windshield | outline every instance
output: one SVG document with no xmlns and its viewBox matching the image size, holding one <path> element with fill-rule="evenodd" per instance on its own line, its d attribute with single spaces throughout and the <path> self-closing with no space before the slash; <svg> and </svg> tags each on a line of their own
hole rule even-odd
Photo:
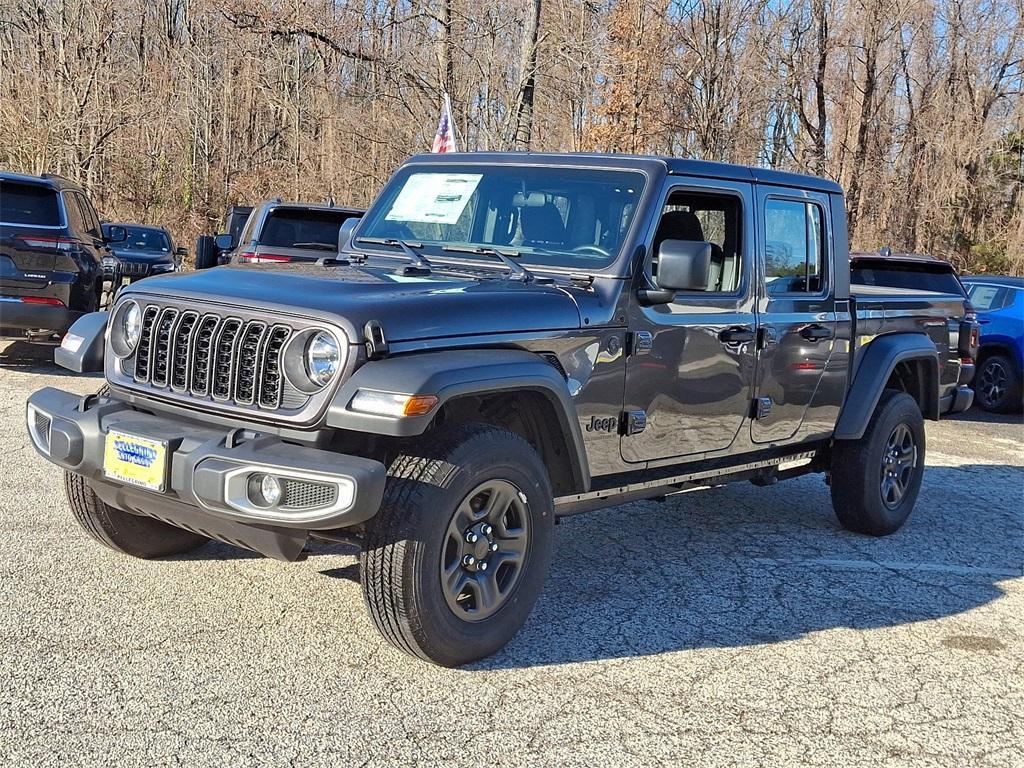
<svg viewBox="0 0 1024 768">
<path fill-rule="evenodd" d="M 113 246 L 118 250 L 154 251 L 167 252 L 171 249 L 166 233 L 159 229 L 125 226 L 127 237 L 126 241 L 114 243 Z M 108 236 L 111 225 L 103 224 L 104 234 Z"/>
<path fill-rule="evenodd" d="M 259 245 L 286 248 L 309 248 L 335 251 L 338 247 L 339 229 L 342 223 L 354 214 L 345 211 L 275 208 L 268 214 L 259 237 Z"/>
<path fill-rule="evenodd" d="M 975 309 L 982 311 L 990 311 L 1000 309 L 1013 303 L 1012 289 L 1007 287 L 987 284 L 970 283 L 968 287 L 969 298 Z"/>
<path fill-rule="evenodd" d="M 469 252 L 463 254 L 450 248 L 464 246 L 465 250 L 498 248 L 531 264 L 594 271 L 612 264 L 622 245 L 634 216 L 644 183 L 643 174 L 625 171 L 512 166 L 481 166 L 461 165 L 444 167 L 410 167 L 402 168 L 369 212 L 359 230 L 357 239 L 400 239 L 422 245 L 428 255 L 461 258 L 480 258 Z"/>
</svg>

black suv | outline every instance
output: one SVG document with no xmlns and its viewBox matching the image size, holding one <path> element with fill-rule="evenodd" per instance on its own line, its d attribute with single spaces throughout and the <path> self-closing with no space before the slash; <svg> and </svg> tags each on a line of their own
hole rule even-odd
<svg viewBox="0 0 1024 768">
<path fill-rule="evenodd" d="M 289 203 L 276 199 L 261 203 L 251 212 L 243 229 L 237 238 L 226 234 L 217 236 L 216 245 L 220 251 L 230 256 L 231 261 L 242 263 L 280 263 L 296 261 L 315 261 L 335 254 L 339 248 L 339 241 L 358 220 L 364 211 L 360 209 L 323 204 Z M 346 222 L 351 223 L 342 230 Z"/>
<path fill-rule="evenodd" d="M 99 307 L 102 287 L 102 259 L 112 254 L 108 244 L 125 240 L 124 228 L 114 227 L 105 233 L 94 208 L 81 187 L 57 176 L 45 174 L 41 177 L 4 172 L 0 176 L 0 337 L 45 341 L 57 340 L 82 313 L 94 311 Z"/>
<path fill-rule="evenodd" d="M 470 153 L 417 156 L 398 169 L 339 254 L 298 264 L 239 264 L 130 285 L 109 312 L 82 317 L 54 359 L 71 370 L 104 370 L 107 388 L 92 397 L 45 387 L 29 397 L 26 426 L 37 451 L 64 471 L 70 506 L 85 532 L 114 550 L 141 558 L 182 554 L 213 538 L 289 561 L 301 558 L 309 541 L 357 541 L 366 606 L 383 637 L 405 652 L 445 665 L 462 664 L 496 651 L 519 630 L 540 593 L 556 541 L 556 517 L 736 481 L 765 485 L 812 472 L 828 476 L 837 520 L 850 531 L 878 536 L 897 532 L 914 507 L 925 473 L 924 419 L 936 419 L 950 389 L 953 411 L 969 407 L 974 393 L 957 385 L 962 359 L 971 357 L 962 295 L 851 286 L 843 191 L 832 181 L 768 170 L 680 159 L 620 156 Z M 643 557 L 643 541 L 630 542 L 628 518 L 615 534 Z"/>
<path fill-rule="evenodd" d="M 175 246 L 170 232 L 166 228 L 149 225 L 125 223 L 121 224 L 103 223 L 102 228 L 106 238 L 118 228 L 125 230 L 126 238 L 112 245 L 113 255 L 103 257 L 104 280 L 110 284 L 109 290 L 116 292 L 121 286 L 149 276 L 170 273 L 180 268 L 183 259 L 188 253 L 186 248 Z"/>
</svg>

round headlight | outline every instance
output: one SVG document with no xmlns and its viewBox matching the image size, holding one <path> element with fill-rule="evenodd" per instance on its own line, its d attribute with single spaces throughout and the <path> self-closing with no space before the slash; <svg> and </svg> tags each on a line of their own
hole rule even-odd
<svg viewBox="0 0 1024 768">
<path fill-rule="evenodd" d="M 138 304 L 133 301 L 127 301 L 116 309 L 114 316 L 111 320 L 111 327 L 110 340 L 114 353 L 121 358 L 128 357 L 135 349 L 140 339 L 142 330 L 142 312 Z"/>
<path fill-rule="evenodd" d="M 311 338 L 306 347 L 306 370 L 311 382 L 321 387 L 327 384 L 337 373 L 340 367 L 341 355 L 338 344 L 332 334 L 322 331 L 316 334 Z"/>
</svg>

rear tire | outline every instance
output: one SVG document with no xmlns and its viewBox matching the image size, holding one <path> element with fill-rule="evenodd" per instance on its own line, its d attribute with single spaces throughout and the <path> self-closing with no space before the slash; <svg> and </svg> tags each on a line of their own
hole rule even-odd
<svg viewBox="0 0 1024 768">
<path fill-rule="evenodd" d="M 917 402 L 908 394 L 895 390 L 884 390 L 865 433 L 858 441 L 835 441 L 832 458 L 831 495 L 834 509 L 841 525 L 848 530 L 875 536 L 888 535 L 898 530 L 910 514 L 918 496 L 923 477 L 926 445 L 923 418 Z"/>
<path fill-rule="evenodd" d="M 522 627 L 542 589 L 550 558 L 553 535 L 553 498 L 546 468 L 535 450 L 519 435 L 488 425 L 465 425 L 442 431 L 412 446 L 391 463 L 382 508 L 368 525 L 367 542 L 360 559 L 361 581 L 368 610 L 380 633 L 397 648 L 409 654 L 445 666 L 459 666 L 487 656 L 505 646 Z"/>
<path fill-rule="evenodd" d="M 113 550 L 138 558 L 147 559 L 182 554 L 196 549 L 209 541 L 206 537 L 166 524 L 154 519 L 130 514 L 109 506 L 99 498 L 81 475 L 65 471 L 65 488 L 68 501 L 79 525 L 95 540 Z"/>
<path fill-rule="evenodd" d="M 1022 408 L 1022 388 L 1021 375 L 1014 363 L 1009 357 L 997 353 L 984 358 L 976 375 L 974 386 L 978 405 L 984 410 L 996 413 L 1006 413 L 1018 411 Z"/>
</svg>

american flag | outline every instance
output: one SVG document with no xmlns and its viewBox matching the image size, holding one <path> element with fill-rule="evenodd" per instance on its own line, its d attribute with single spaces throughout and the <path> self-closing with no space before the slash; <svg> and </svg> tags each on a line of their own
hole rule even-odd
<svg viewBox="0 0 1024 768">
<path fill-rule="evenodd" d="M 437 153 L 457 152 L 458 148 L 454 128 L 449 95 L 444 93 L 441 114 L 436 134 L 433 141 L 432 152 Z"/>
</svg>

